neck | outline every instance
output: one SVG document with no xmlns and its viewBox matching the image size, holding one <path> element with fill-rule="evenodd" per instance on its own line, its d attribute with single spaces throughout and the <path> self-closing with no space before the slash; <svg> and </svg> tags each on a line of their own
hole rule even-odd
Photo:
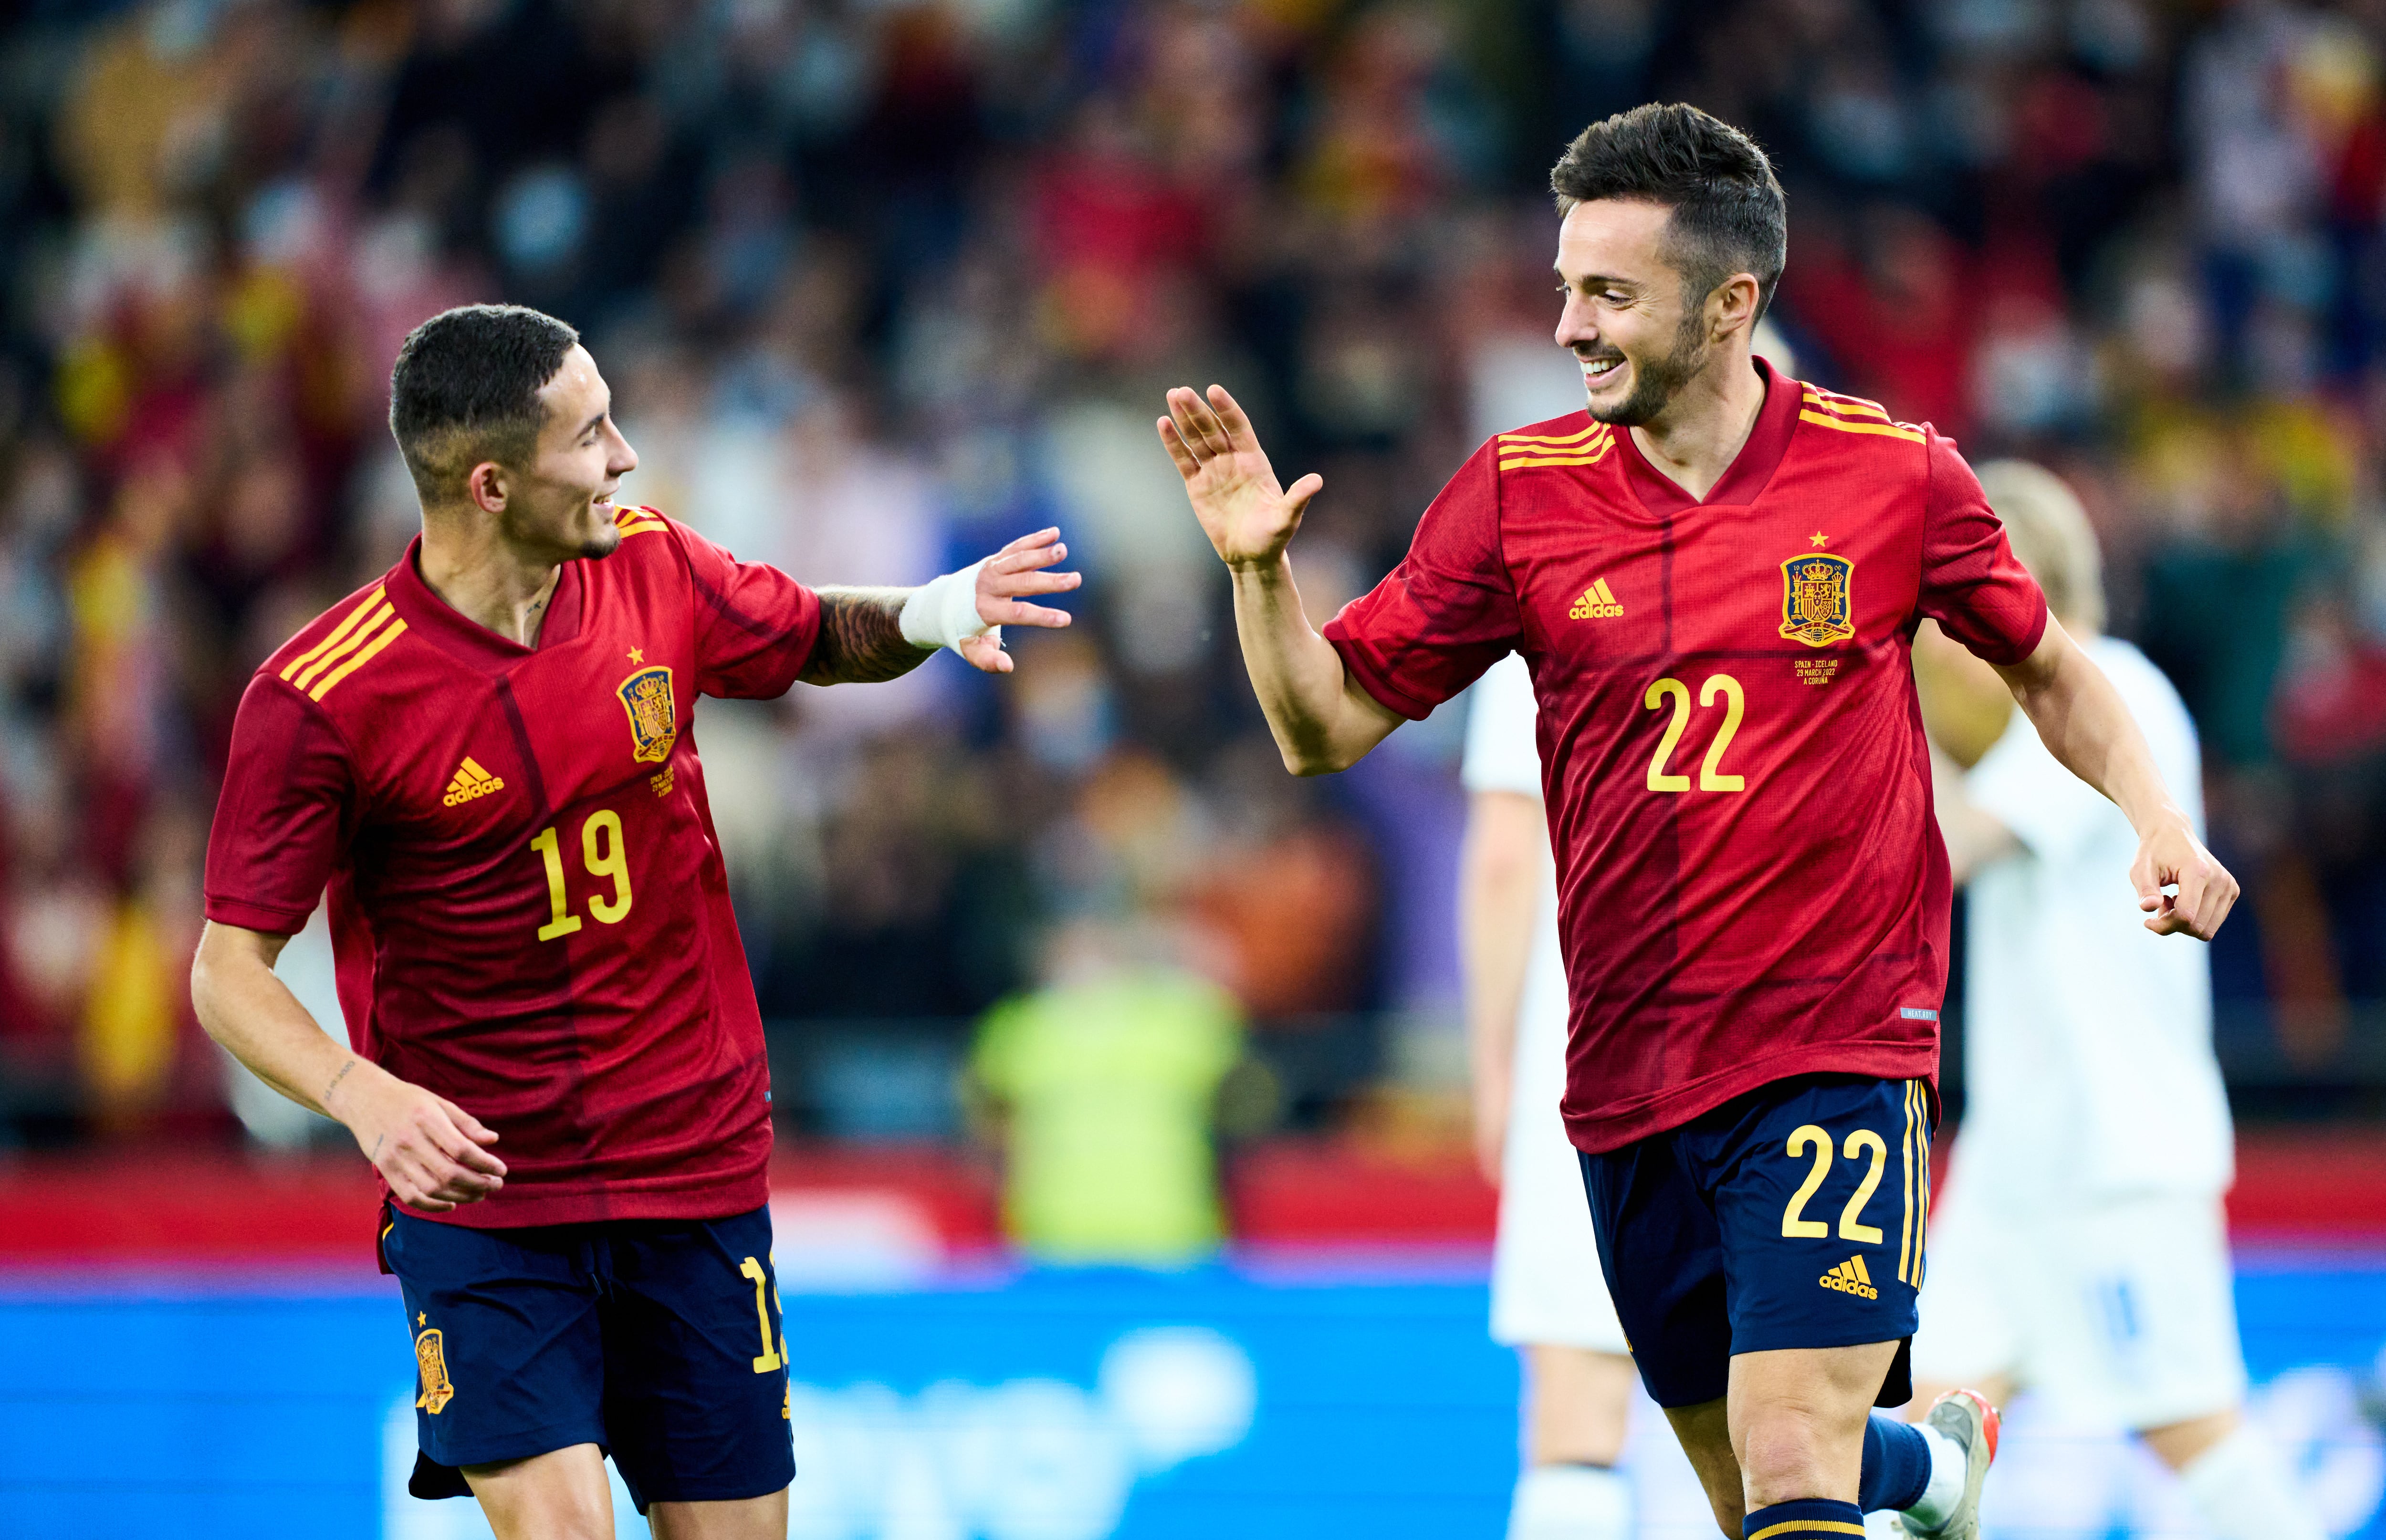
<svg viewBox="0 0 2386 1540">
<path fill-rule="evenodd" d="M 420 574 L 434 595 L 465 618 L 523 646 L 534 646 L 561 570 L 550 553 L 525 553 L 505 540 L 485 515 L 426 509 L 420 559 Z"/>
<path fill-rule="evenodd" d="M 1693 377 L 1657 417 L 1630 430 L 1637 445 L 1653 467 L 1677 483 L 1695 499 L 1703 499 L 1729 468 L 1752 432 L 1766 397 L 1765 382 L 1752 365 L 1744 342 L 1735 339 L 1714 363 Z"/>
</svg>

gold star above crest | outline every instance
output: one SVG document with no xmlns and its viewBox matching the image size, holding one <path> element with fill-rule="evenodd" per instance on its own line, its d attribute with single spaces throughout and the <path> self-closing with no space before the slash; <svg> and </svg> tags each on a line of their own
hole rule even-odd
<svg viewBox="0 0 2386 1540">
<path fill-rule="evenodd" d="M 1822 547 L 1827 545 L 1827 537 L 1822 532 L 1818 531 L 1810 537 L 1810 543 L 1816 547 Z"/>
<path fill-rule="evenodd" d="M 628 650 L 628 658 L 635 665 L 643 665 L 644 659 L 643 648 L 634 646 Z"/>
<path fill-rule="evenodd" d="M 418 1314 L 418 1326 L 427 1324 L 427 1312 Z"/>
</svg>

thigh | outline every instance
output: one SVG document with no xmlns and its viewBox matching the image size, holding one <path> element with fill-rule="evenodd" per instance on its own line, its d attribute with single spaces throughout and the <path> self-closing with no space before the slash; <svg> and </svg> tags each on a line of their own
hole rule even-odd
<svg viewBox="0 0 2386 1540">
<path fill-rule="evenodd" d="M 1727 1386 L 1731 1346 L 1725 1290 L 1725 1256 L 1713 1210 L 1684 1171 L 1669 1131 L 1608 1152 L 1578 1158 L 1592 1216 L 1599 1261 L 1626 1340 L 1651 1398 L 1662 1408 L 1682 1408 L 1720 1400 Z"/>
<path fill-rule="evenodd" d="M 604 1353 L 596 1289 L 584 1241 L 574 1227 L 481 1231 L 399 1213 L 393 1213 L 382 1243 L 383 1256 L 400 1282 L 418 1371 L 418 1434 L 422 1458 L 410 1485 L 417 1496 L 462 1496 L 469 1489 L 456 1468 L 522 1459 L 583 1444 L 603 1444 Z"/>
<path fill-rule="evenodd" d="M 1732 1354 L 1839 1347 L 1908 1340 L 1915 1330 L 1928 1199 L 1929 1104 L 1923 1083 L 1831 1075 L 1801 1077 L 1762 1088 L 1692 1124 L 1685 1148 L 1701 1178 L 1710 1183 L 1726 1260 Z M 1900 1351 L 1880 1391 L 1882 1406 L 1902 1404 L 1911 1394 L 1907 1356 Z"/>
<path fill-rule="evenodd" d="M 719 1504 L 763 1497 L 785 1489 L 794 1477 L 783 1321 L 772 1267 L 770 1219 L 766 1208 L 719 1221 L 615 1225 L 609 1234 L 609 1288 L 603 1309 L 606 1358 L 605 1418 L 615 1462 L 641 1511 L 657 1503 Z"/>
</svg>

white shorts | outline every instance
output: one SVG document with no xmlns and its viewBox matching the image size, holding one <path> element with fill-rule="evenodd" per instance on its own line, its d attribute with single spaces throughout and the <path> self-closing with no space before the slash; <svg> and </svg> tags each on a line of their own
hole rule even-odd
<svg viewBox="0 0 2386 1540">
<path fill-rule="evenodd" d="M 1622 1355 L 1629 1351 L 1601 1271 L 1589 1205 L 1576 1152 L 1565 1135 L 1552 1096 L 1513 1109 L 1520 1122 L 1512 1127 L 1503 1158 L 1501 1192 L 1492 1273 L 1491 1336 L 1501 1344 L 1570 1346 Z"/>
<path fill-rule="evenodd" d="M 1912 1365 L 1916 1381 L 1960 1384 L 1996 1374 L 2062 1399 L 2086 1416 L 2131 1431 L 2158 1428 L 2232 1408 L 2243 1400 L 2247 1381 L 2237 1331 L 2223 1211 L 2217 1196 L 2150 1196 L 2064 1207 L 2019 1217 L 1968 1201 L 1965 1187 L 1953 1184 L 1945 1201 L 1935 1205 Z"/>
</svg>

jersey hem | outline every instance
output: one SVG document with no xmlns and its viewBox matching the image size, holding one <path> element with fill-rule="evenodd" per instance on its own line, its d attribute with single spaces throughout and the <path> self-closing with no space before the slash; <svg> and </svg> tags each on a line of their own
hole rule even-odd
<svg viewBox="0 0 2386 1540">
<path fill-rule="evenodd" d="M 516 1198 L 517 1189 L 507 1189 L 495 1208 L 484 1201 L 437 1213 L 420 1211 L 391 1197 L 393 1208 L 413 1219 L 475 1229 L 494 1230 L 617 1221 L 653 1220 L 716 1220 L 747 1213 L 769 1204 L 770 1191 L 766 1164 L 747 1175 L 695 1187 L 654 1191 L 605 1189 L 545 1190 Z"/>
<path fill-rule="evenodd" d="M 1711 1075 L 1663 1093 L 1624 1113 L 1581 1115 L 1570 1111 L 1564 1114 L 1568 1137 L 1577 1149 L 1591 1155 L 1606 1153 L 1681 1125 L 1734 1098 L 1775 1082 L 1810 1073 L 1847 1073 L 1888 1080 L 1922 1079 L 1929 1085 L 1935 1112 L 1938 1095 L 1939 1045 L 1835 1043 L 1810 1045 Z"/>
</svg>

